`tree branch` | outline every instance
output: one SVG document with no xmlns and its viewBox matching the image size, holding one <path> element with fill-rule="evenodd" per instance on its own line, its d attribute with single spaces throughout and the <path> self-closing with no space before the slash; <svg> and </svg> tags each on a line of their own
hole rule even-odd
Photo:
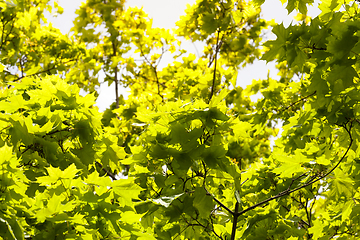
<svg viewBox="0 0 360 240">
<path fill-rule="evenodd" d="M 208 192 L 206 188 L 205 189 L 207 193 L 206 194 L 212 197 L 214 200 L 216 202 L 223 208 L 228 211 L 231 215 L 234 215 L 235 213 L 227 207 L 219 200 L 209 192 Z"/>
<path fill-rule="evenodd" d="M 306 99 L 316 94 L 316 91 L 314 91 L 314 92 L 304 97 L 303 97 L 297 101 L 292 103 L 288 106 L 283 108 L 280 110 L 279 109 L 279 113 L 289 109 L 291 107 L 302 101 L 308 100 Z"/>
<path fill-rule="evenodd" d="M 23 78 L 27 77 L 36 76 L 42 73 L 45 73 L 55 69 L 57 69 L 57 67 L 55 63 L 54 62 L 54 66 L 50 68 L 37 72 L 32 74 L 26 75 L 21 76 L 14 80 L 14 82 L 21 80 Z M 72 59 L 66 62 L 64 62 L 64 64 L 71 63 L 69 62 L 77 61 L 77 59 Z"/>
<path fill-rule="evenodd" d="M 103 170 L 104 170 L 109 177 L 113 180 L 117 180 L 116 176 L 115 175 L 115 174 L 108 170 L 104 167 L 103 166 L 100 162 L 96 161 L 95 163 Z"/>
<path fill-rule="evenodd" d="M 234 214 L 233 217 L 234 215 L 233 220 L 232 231 L 231 236 L 231 240 L 235 240 L 236 231 L 237 225 L 237 220 L 239 215 L 238 214 L 239 203 L 237 202 L 236 201 Z"/>
<path fill-rule="evenodd" d="M 352 127 L 352 122 L 350 122 L 350 127 L 348 130 L 346 126 L 343 126 L 349 135 L 350 139 L 350 143 L 347 149 L 341 158 L 335 166 L 328 172 L 326 174 L 319 177 L 316 177 L 310 180 L 306 183 L 294 189 L 290 190 L 291 186 L 290 184 L 289 188 L 283 191 L 276 195 L 256 204 L 247 208 L 240 212 L 234 214 L 239 216 L 244 214 L 245 213 L 262 205 L 271 201 L 290 194 L 308 186 L 313 184 L 313 183 L 317 182 L 326 177 L 334 171 L 340 164 L 346 156 L 348 153 L 352 145 L 353 141 L 350 131 Z"/>
<path fill-rule="evenodd" d="M 211 92 L 209 98 L 208 103 L 210 103 L 211 99 L 214 94 L 215 90 L 216 75 L 217 61 L 217 55 L 220 49 L 219 44 L 219 39 L 220 31 L 217 32 L 216 46 L 214 60 L 215 61 L 214 66 L 213 79 L 211 88 Z"/>
<path fill-rule="evenodd" d="M 157 84 L 157 94 L 161 97 L 163 104 L 164 102 L 164 98 L 162 94 L 161 95 L 160 86 L 161 84 L 158 77 L 157 71 L 157 67 L 160 62 L 161 59 L 164 53 L 164 51 L 162 48 L 162 53 L 159 59 L 159 62 L 155 65 L 157 66 L 153 66 L 153 65 L 143 52 L 143 51 L 140 47 L 140 51 L 141 55 L 143 56 L 145 60 L 150 66 L 153 70 L 155 75 L 155 79 Z M 142 47 L 141 43 L 140 42 L 140 46 L 141 48 Z"/>
<path fill-rule="evenodd" d="M 118 72 L 118 68 L 116 64 L 114 71 L 115 77 L 114 75 L 115 91 L 115 95 L 116 109 L 120 108 L 119 107 L 119 102 L 118 85 L 118 78 L 117 74 Z M 115 42 L 114 40 L 112 43 L 113 52 L 113 56 L 116 56 L 117 55 L 116 52 L 117 54 Z"/>
</svg>

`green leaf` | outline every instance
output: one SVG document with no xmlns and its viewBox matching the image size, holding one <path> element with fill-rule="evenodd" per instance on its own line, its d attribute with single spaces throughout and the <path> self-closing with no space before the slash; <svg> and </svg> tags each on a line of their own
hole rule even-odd
<svg viewBox="0 0 360 240">
<path fill-rule="evenodd" d="M 354 190 L 353 185 L 353 180 L 348 176 L 341 170 L 337 168 L 334 171 L 335 177 L 333 181 L 331 183 L 332 187 L 330 192 L 330 196 L 335 197 L 345 196 L 348 197 L 352 196 Z"/>
<path fill-rule="evenodd" d="M 262 221 L 269 219 L 270 221 L 274 219 L 275 215 L 276 214 L 272 211 L 269 212 L 255 213 L 255 215 L 251 216 L 248 223 L 246 223 L 247 225 L 247 227 L 242 236 L 242 237 L 246 237 L 250 234 L 252 230 L 255 225 L 255 224 L 259 224 Z"/>
<path fill-rule="evenodd" d="M 109 186 L 113 188 L 114 193 L 121 197 L 125 204 L 130 206 L 133 204 L 132 201 L 134 199 L 138 199 L 138 197 L 140 193 L 142 190 L 142 188 L 135 184 L 134 183 L 133 179 L 120 179 L 122 180 L 114 181 Z"/>
<path fill-rule="evenodd" d="M 34 66 L 25 72 L 27 76 L 32 75 L 38 72 L 41 68 L 41 66 Z"/>
<path fill-rule="evenodd" d="M 313 222 L 313 226 L 310 228 L 308 230 L 310 234 L 313 234 L 313 238 L 315 239 L 319 239 L 322 235 L 323 237 L 323 232 L 324 226 L 322 221 L 318 219 L 315 219 Z"/>
<path fill-rule="evenodd" d="M 212 119 L 220 120 L 222 121 L 226 121 L 230 119 L 229 117 L 217 108 L 210 108 L 209 111 L 209 117 Z"/>
<path fill-rule="evenodd" d="M 0 59 L 0 233 L 0 239 L 173 239 L 229 239 L 236 224 L 234 239 L 321 239 L 328 238 L 347 239 L 358 232 L 359 166 L 360 111 L 359 102 L 360 45 L 359 41 L 358 4 L 353 1 L 324 0 L 319 4 L 320 16 L 307 16 L 307 10 L 312 0 L 281 0 L 288 12 L 299 11 L 299 16 L 288 27 L 264 20 L 261 9 L 264 0 L 246 1 L 198 1 L 188 7 L 178 23 L 176 33 L 169 30 L 152 27 L 152 21 L 141 8 L 125 6 L 123 1 L 86 0 L 78 10 L 71 37 L 63 34 L 47 22 L 44 11 L 63 12 L 59 4 L 49 5 L 46 0 L 38 0 L 35 5 L 30 1 L 17 1 L 18 4 L 0 3 L 2 37 Z M 238 75 L 257 59 L 276 62 L 277 77 L 266 76 L 247 87 L 236 87 Z M 109 112 L 102 113 L 98 110 L 106 107 L 97 102 L 104 81 L 121 92 L 121 87 L 128 87 L 129 97 L 116 97 Z M 204 46 L 196 55 L 183 49 L 183 38 Z M 235 202 L 243 212 L 234 224 L 234 218 L 223 206 L 233 207 Z M 304 206 L 312 208 L 310 226 L 304 210 Z M 208 103 L 214 73 L 216 91 Z M 270 39 L 265 30 L 270 24 L 276 37 Z M 259 73 L 264 69 L 255 67 Z"/>
<path fill-rule="evenodd" d="M 155 238 L 149 233 L 143 233 L 134 231 L 134 232 L 131 233 L 133 234 L 138 237 L 137 238 L 137 239 L 142 240 L 156 240 L 156 238 Z"/>
<path fill-rule="evenodd" d="M 299 10 L 299 12 L 303 14 L 307 14 L 307 4 L 311 4 L 315 1 L 311 0 L 289 0 L 287 5 L 286 8 L 287 9 L 289 14 L 295 9 Z"/>
<path fill-rule="evenodd" d="M 215 32 L 217 28 L 218 28 L 216 19 L 215 18 L 215 14 L 207 14 L 203 16 L 203 22 L 202 29 L 206 32 L 204 33 L 210 34 Z"/>
<path fill-rule="evenodd" d="M 71 164 L 70 166 L 63 171 L 61 169 L 50 166 L 47 168 L 46 169 L 48 173 L 48 176 L 44 176 L 40 177 L 37 178 L 37 182 L 40 183 L 41 186 L 44 186 L 53 184 L 62 179 L 73 179 L 79 171 L 76 167 L 75 164 Z"/>
<path fill-rule="evenodd" d="M 299 150 L 295 152 L 295 155 L 291 156 L 284 155 L 280 153 L 276 155 L 276 161 L 277 159 L 280 163 L 280 167 L 277 168 L 273 170 L 274 173 L 279 174 L 280 174 L 280 177 L 284 178 L 288 178 L 296 176 L 298 173 L 302 173 L 305 169 L 302 167 L 302 163 L 308 162 L 308 161 L 307 157 L 302 154 Z"/>
<path fill-rule="evenodd" d="M 350 215 L 352 212 L 353 207 L 354 205 L 354 201 L 352 200 L 348 200 L 344 205 L 342 212 L 341 220 L 344 222 L 344 221 L 348 220 Z"/>
<path fill-rule="evenodd" d="M 280 56 L 282 57 L 285 52 L 285 49 L 286 43 L 288 36 L 288 30 L 286 29 L 285 28 L 283 24 L 281 22 L 281 24 L 274 26 L 272 32 L 277 36 L 276 40 L 272 40 L 268 41 L 264 44 L 269 50 L 262 56 L 262 60 L 267 60 L 265 61 L 269 62 Z"/>
<path fill-rule="evenodd" d="M 131 224 L 135 224 L 135 223 L 139 222 L 140 219 L 142 215 L 140 214 L 136 214 L 135 212 L 131 211 L 126 211 L 121 214 L 121 218 L 127 223 Z"/>
<path fill-rule="evenodd" d="M 8 236 L 10 235 L 14 238 L 12 239 L 20 240 L 24 239 L 24 231 L 20 224 L 19 223 L 15 216 L 13 216 L 5 221 L 7 225 L 8 229 L 8 233 L 11 233 L 6 235 Z M 1 222 L 4 219 L 0 219 Z"/>
<path fill-rule="evenodd" d="M 232 127 L 232 131 L 234 132 L 234 136 L 236 139 L 249 138 L 250 138 L 250 136 L 249 132 L 252 128 L 252 125 L 248 122 L 238 121 L 233 123 L 235 124 Z"/>
<path fill-rule="evenodd" d="M 211 196 L 207 195 L 207 192 L 202 188 L 196 188 L 195 191 L 194 196 L 194 200 L 193 205 L 199 212 L 200 217 L 201 217 L 205 218 L 209 216 L 214 206 L 215 205 Z"/>
<path fill-rule="evenodd" d="M 218 95 L 212 97 L 212 98 L 209 104 L 209 108 L 212 108 L 217 106 L 220 102 L 224 101 L 224 100 L 226 97 L 230 92 L 230 91 L 226 89 L 222 89 Z"/>
<path fill-rule="evenodd" d="M 211 168 L 216 168 L 216 165 L 217 167 L 219 161 L 223 161 L 223 157 L 224 158 L 226 153 L 226 149 L 222 146 L 210 146 L 212 147 L 205 148 L 202 154 L 202 156 L 206 164 Z"/>
</svg>

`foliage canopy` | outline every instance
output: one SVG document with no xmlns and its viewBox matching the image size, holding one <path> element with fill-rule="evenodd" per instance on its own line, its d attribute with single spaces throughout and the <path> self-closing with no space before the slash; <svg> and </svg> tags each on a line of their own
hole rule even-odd
<svg viewBox="0 0 360 240">
<path fill-rule="evenodd" d="M 360 136 L 360 87 L 359 83 L 360 25 L 359 4 L 355 1 L 322 0 L 319 5 L 320 15 L 314 18 L 307 17 L 307 8 L 313 1 L 296 0 L 282 1 L 288 12 L 298 11 L 297 21 L 288 27 L 261 19 L 262 0 L 198 0 L 177 23 L 176 31 L 153 28 L 150 20 L 141 8 L 124 8 L 124 0 L 88 0 L 78 9 L 71 35 L 64 35 L 46 21 L 44 11 L 62 14 L 62 9 L 56 2 L 52 6 L 48 0 L 16 0 L 0 2 L 0 239 L 291 239 L 358 239 L 360 230 L 360 178 L 359 142 Z M 257 79 L 245 89 L 237 85 L 238 72 L 256 59 L 277 62 L 279 79 Z M 115 85 L 116 101 L 102 114 L 94 106 L 102 72 L 106 83 Z M 181 49 L 180 37 L 205 44 L 200 57 Z M 262 41 L 263 30 L 271 26 L 275 40 Z M 167 53 L 174 61 L 162 69 L 158 66 L 161 60 Z M 121 86 L 130 87 L 131 93 L 127 100 L 118 93 Z M 250 97 L 259 93 L 263 96 L 253 102 Z M 86 96 L 79 95 L 80 89 L 88 91 Z"/>
</svg>

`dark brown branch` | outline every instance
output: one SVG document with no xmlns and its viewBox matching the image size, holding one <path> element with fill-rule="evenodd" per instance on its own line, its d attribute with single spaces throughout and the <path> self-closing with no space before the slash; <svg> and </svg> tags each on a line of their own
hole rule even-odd
<svg viewBox="0 0 360 240">
<path fill-rule="evenodd" d="M 300 218 L 300 222 L 308 227 L 311 227 L 309 223 L 305 222 L 304 220 L 299 217 Z M 289 213 L 290 211 L 291 210 L 284 205 L 280 205 L 287 210 Z"/>
<path fill-rule="evenodd" d="M 162 94 L 161 93 L 160 88 L 160 84 L 157 72 L 157 70 L 156 66 L 152 66 L 151 64 L 152 69 L 153 68 L 155 75 L 157 86 L 157 94 L 161 97 L 162 101 L 163 102 L 164 102 L 164 98 Z"/>
<path fill-rule="evenodd" d="M 173 238 L 175 239 L 180 236 L 181 236 L 182 232 L 186 230 L 188 227 L 192 227 L 196 226 L 201 227 L 207 230 L 207 231 L 211 231 L 215 236 L 222 240 L 223 240 L 223 238 L 215 232 L 214 228 L 209 227 L 209 225 L 212 225 L 213 223 L 209 221 L 207 225 L 202 224 L 198 219 L 198 214 L 197 212 L 197 217 L 195 218 L 191 216 L 190 215 L 191 220 L 188 221 L 183 215 L 182 213 L 183 213 L 178 207 L 174 206 L 176 209 L 180 214 L 180 216 L 186 224 L 186 227 L 177 235 Z M 197 223 L 192 223 L 190 222 L 194 221 Z M 178 200 L 181 202 L 178 198 L 177 200 Z"/>
<path fill-rule="evenodd" d="M 23 57 L 20 57 L 19 61 L 21 74 L 22 79 L 24 76 L 24 64 L 25 60 L 22 58 L 26 56 L 21 56 Z"/>
<path fill-rule="evenodd" d="M 71 128 L 63 128 L 65 129 L 54 130 L 45 134 L 45 135 L 42 137 L 47 136 L 61 132 L 65 132 L 63 131 L 67 132 L 71 131 Z"/>
<path fill-rule="evenodd" d="M 157 67 L 160 62 L 161 59 L 163 54 L 164 54 L 164 50 L 162 50 L 162 53 L 159 59 L 159 62 L 155 65 L 157 66 L 153 66 L 153 65 L 143 52 L 141 48 L 140 47 L 140 52 L 141 54 L 144 58 L 146 62 L 150 65 L 153 70 L 155 75 L 155 79 L 157 84 L 157 94 L 161 97 L 162 101 L 163 102 L 164 102 L 164 98 L 162 94 L 161 95 L 160 86 L 161 84 L 158 77 L 157 71 Z M 142 47 L 141 43 L 140 46 L 141 47 Z"/>
<path fill-rule="evenodd" d="M 246 179 L 242 182 L 240 186 L 244 185 L 243 184 L 249 180 L 249 178 Z"/>
<path fill-rule="evenodd" d="M 237 225 L 237 220 L 240 215 L 238 213 L 239 204 L 237 201 L 235 205 L 235 210 L 233 216 L 233 223 L 232 227 L 231 240 L 235 240 L 236 231 Z"/>
<path fill-rule="evenodd" d="M 190 224 L 193 226 L 199 226 L 203 227 L 203 228 L 208 230 L 209 231 L 213 232 L 215 235 L 217 237 L 221 239 L 224 239 L 216 233 L 213 228 L 209 228 L 209 221 L 208 224 L 205 226 L 204 224 L 200 223 L 198 219 L 194 219 L 193 217 L 193 221 L 194 220 L 198 223 L 196 224 Z"/>
<path fill-rule="evenodd" d="M 327 48 L 323 47 L 316 47 L 316 45 L 314 42 L 312 46 L 305 47 L 308 48 L 309 48 L 313 50 L 327 50 Z"/>
<path fill-rule="evenodd" d="M 312 219 L 311 221 L 312 215 L 312 211 L 316 201 L 317 200 L 315 194 L 313 200 L 313 201 L 308 212 L 309 212 L 309 216 L 308 220 L 310 227 L 311 225 Z"/>
<path fill-rule="evenodd" d="M 115 75 L 114 77 L 115 89 L 115 93 L 116 109 L 120 108 L 119 107 L 119 101 L 118 84 L 118 75 L 117 77 L 118 70 L 118 66 L 116 66 L 114 70 Z M 113 56 L 116 56 L 117 54 L 115 42 L 113 40 L 112 44 L 113 52 Z"/>
<path fill-rule="evenodd" d="M 213 80 L 212 82 L 211 91 L 208 102 L 209 104 L 211 100 L 213 95 L 214 95 L 215 90 L 216 76 L 217 60 L 217 55 L 220 49 L 219 43 L 219 39 L 220 31 L 217 32 L 216 46 L 214 58 L 215 63 L 214 64 Z"/>
<path fill-rule="evenodd" d="M 103 166 L 102 164 L 97 161 L 95 163 L 103 170 L 104 170 L 109 177 L 113 180 L 117 180 L 117 178 L 116 178 L 115 174 L 108 170 L 104 167 Z"/>
<path fill-rule="evenodd" d="M 231 215 L 234 215 L 234 212 L 227 207 L 220 201 L 208 191 L 207 191 L 206 187 L 205 189 L 207 193 L 206 194 L 212 197 L 214 200 L 216 202 L 223 208 L 228 211 Z"/>
<path fill-rule="evenodd" d="M 188 224 L 182 231 L 178 233 L 179 234 L 175 236 L 174 239 L 174 240 L 178 237 L 182 235 L 181 234 L 190 226 Z M 185 222 L 186 222 L 186 221 L 185 220 Z"/>
<path fill-rule="evenodd" d="M 307 174 L 308 173 L 304 173 L 300 175 L 294 179 L 293 177 L 292 180 L 288 188 L 289 189 L 292 187 L 293 183 L 299 179 Z"/>
<path fill-rule="evenodd" d="M 29 150 L 33 147 L 33 144 L 28 145 L 22 152 L 21 150 L 21 155 L 28 151 Z M 19 149 L 20 151 L 20 147 L 24 147 L 25 146 L 20 145 L 22 146 L 20 146 L 19 145 Z"/>
<path fill-rule="evenodd" d="M 36 73 L 24 76 L 18 77 L 18 78 L 13 81 L 15 82 L 21 80 L 22 78 L 36 76 L 42 73 L 44 73 L 48 72 L 57 68 L 56 64 L 54 62 L 54 66 L 50 68 L 40 71 Z M 71 63 L 69 62 L 77 61 L 77 59 L 72 59 L 66 62 L 64 62 L 64 64 Z"/>
<path fill-rule="evenodd" d="M 307 100 L 307 98 L 308 98 L 316 94 L 316 91 L 314 91 L 314 92 L 304 97 L 303 97 L 297 101 L 292 103 L 288 106 L 283 108 L 278 112 L 281 112 L 287 110 L 293 106 L 299 103 L 300 102 Z"/>
<path fill-rule="evenodd" d="M 352 127 L 352 122 L 350 122 L 350 127 L 348 130 L 346 126 L 343 126 L 349 135 L 350 139 L 350 143 L 347 149 L 341 158 L 335 166 L 328 172 L 326 174 L 319 177 L 316 176 L 310 180 L 306 183 L 294 189 L 290 190 L 291 184 L 288 189 L 285 190 L 276 195 L 256 204 L 247 208 L 240 212 L 234 214 L 239 216 L 244 214 L 245 213 L 262 205 L 271 201 L 290 194 L 308 186 L 313 184 L 313 183 L 317 182 L 326 177 L 334 171 L 340 164 L 346 156 L 348 153 L 352 145 L 353 141 L 350 131 Z"/>
<path fill-rule="evenodd" d="M 305 198 L 305 200 L 304 204 L 301 200 L 301 205 L 302 205 L 305 211 L 307 220 L 308 220 L 309 226 L 311 223 L 311 212 L 309 212 L 308 207 L 308 205 L 307 207 L 309 201 L 308 198 Z M 301 199 L 301 194 L 300 197 Z"/>
</svg>

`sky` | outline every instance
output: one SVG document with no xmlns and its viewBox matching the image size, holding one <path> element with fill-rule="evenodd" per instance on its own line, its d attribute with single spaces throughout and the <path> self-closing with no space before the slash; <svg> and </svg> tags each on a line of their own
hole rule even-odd
<svg viewBox="0 0 360 240">
<path fill-rule="evenodd" d="M 195 0 L 126 0 L 126 7 L 131 6 L 143 7 L 143 9 L 153 21 L 153 27 L 169 29 L 176 27 L 175 23 L 180 19 L 180 16 L 185 14 L 186 5 L 195 3 Z M 244 88 L 254 80 L 266 79 L 269 69 L 270 71 L 270 77 L 277 79 L 277 72 L 275 68 L 275 63 L 267 63 L 259 60 L 254 62 L 254 64 L 247 66 L 239 72 L 237 84 Z M 66 35 L 74 24 L 72 23 L 76 16 L 75 11 L 81 4 L 82 0 L 56 0 L 64 9 L 64 13 L 57 18 L 47 18 L 52 22 L 53 26 L 59 28 Z M 262 7 L 262 17 L 267 20 L 275 19 L 277 23 L 283 22 L 286 27 L 294 20 L 295 12 L 288 16 L 285 6 L 282 5 L 280 0 L 266 0 Z M 100 88 L 100 94 L 97 100 L 97 105 L 100 111 L 104 111 L 111 103 L 115 101 L 115 91 L 113 86 L 108 87 L 106 82 Z M 189 42 L 182 43 L 182 47 L 195 54 L 197 50 L 201 51 L 203 46 L 193 44 Z M 318 14 L 317 3 L 309 10 L 309 15 L 313 17 Z M 170 59 L 163 58 L 162 62 L 162 66 L 165 66 L 170 63 Z M 269 32 L 266 37 L 268 39 L 274 38 L 274 36 Z M 125 88 L 121 92 L 125 96 L 128 95 Z"/>
</svg>

